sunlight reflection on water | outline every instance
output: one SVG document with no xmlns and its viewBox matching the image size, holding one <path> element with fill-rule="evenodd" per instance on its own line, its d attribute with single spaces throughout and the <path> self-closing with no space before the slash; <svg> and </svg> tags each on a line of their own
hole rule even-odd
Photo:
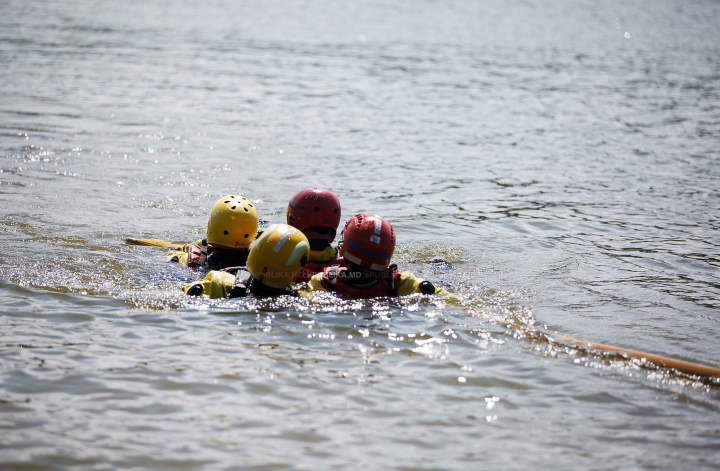
<svg viewBox="0 0 720 471">
<path fill-rule="evenodd" d="M 715 469 L 718 465 L 718 385 L 617 354 L 595 352 L 538 334 L 534 329 L 555 329 L 585 338 L 712 364 L 720 357 L 718 254 L 718 137 L 717 4 L 658 2 L 651 11 L 638 3 L 556 2 L 339 3 L 315 2 L 149 2 L 77 4 L 8 2 L 0 19 L 0 110 L 4 161 L 0 167 L 0 306 L 0 400 L 3 468 L 119 467 L 199 469 L 347 467 L 430 469 L 572 467 Z M 125 246 L 126 236 L 191 241 L 202 237 L 210 207 L 219 194 L 238 193 L 252 199 L 265 223 L 283 222 L 289 196 L 307 186 L 329 187 L 341 197 L 344 216 L 369 210 L 389 219 L 399 235 L 395 263 L 461 296 L 459 305 L 419 295 L 396 300 L 346 301 L 333 297 L 224 300 L 188 299 L 178 288 L 201 275 L 168 263 L 159 248 Z"/>
</svg>

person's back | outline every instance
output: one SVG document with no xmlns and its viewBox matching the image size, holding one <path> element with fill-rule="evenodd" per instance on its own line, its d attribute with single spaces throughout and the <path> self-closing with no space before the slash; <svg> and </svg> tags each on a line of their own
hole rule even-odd
<svg viewBox="0 0 720 471">
<path fill-rule="evenodd" d="M 210 271 L 203 280 L 186 285 L 183 289 L 189 296 L 206 296 L 212 298 L 256 296 L 273 296 L 287 294 L 294 295 L 298 294 L 290 288 L 297 274 L 307 263 L 310 250 L 308 240 L 302 232 L 286 224 L 275 224 L 268 227 L 255 241 L 247 258 L 247 267 L 235 267 Z"/>
<path fill-rule="evenodd" d="M 343 241 L 339 251 L 344 260 L 344 265 L 338 265 L 325 268 L 323 272 L 312 276 L 305 289 L 301 290 L 301 294 L 308 294 L 313 291 L 329 291 L 350 299 L 364 299 L 378 297 L 397 297 L 415 293 L 434 294 L 446 297 L 455 297 L 442 288 L 435 287 L 431 282 L 418 278 L 412 272 L 399 270 L 396 265 L 390 263 L 395 247 L 396 239 L 394 230 L 389 222 L 378 216 L 364 213 L 355 215 L 348 221 L 343 230 Z"/>
</svg>

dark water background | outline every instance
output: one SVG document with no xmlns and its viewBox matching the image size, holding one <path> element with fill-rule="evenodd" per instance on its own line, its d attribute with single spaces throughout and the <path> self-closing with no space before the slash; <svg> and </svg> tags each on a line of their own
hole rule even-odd
<svg viewBox="0 0 720 471">
<path fill-rule="evenodd" d="M 0 1 L 0 466 L 4 469 L 530 469 L 717 469 L 720 465 L 720 384 L 533 338 L 491 321 L 495 315 L 519 324 L 545 326 L 583 338 L 720 366 L 720 34 L 720 5 L 716 2 L 365 1 L 123 2 Z M 396 263 L 461 295 L 462 307 L 418 296 L 390 302 L 293 301 L 187 301 L 178 289 L 198 275 L 167 263 L 159 249 L 125 246 L 124 237 L 151 237 L 187 241 L 202 237 L 210 205 L 225 193 L 241 193 L 255 201 L 263 220 L 282 223 L 288 198 L 308 185 L 328 188 L 340 195 L 344 217 L 366 210 L 387 217 L 399 232 Z"/>
</svg>

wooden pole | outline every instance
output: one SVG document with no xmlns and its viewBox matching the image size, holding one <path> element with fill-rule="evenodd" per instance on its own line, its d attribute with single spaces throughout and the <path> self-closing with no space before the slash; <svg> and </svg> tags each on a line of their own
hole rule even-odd
<svg viewBox="0 0 720 471">
<path fill-rule="evenodd" d="M 634 358 L 643 359 L 662 367 L 672 368 L 682 372 L 694 375 L 720 378 L 720 368 L 671 358 L 640 351 L 592 342 L 582 339 L 570 336 L 561 332 L 553 331 L 547 335 L 553 335 L 564 339 L 580 346 L 608 352 L 621 353 Z"/>
</svg>

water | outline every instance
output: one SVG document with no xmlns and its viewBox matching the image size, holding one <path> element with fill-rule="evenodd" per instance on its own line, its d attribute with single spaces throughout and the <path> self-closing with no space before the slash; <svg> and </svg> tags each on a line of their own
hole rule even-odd
<svg viewBox="0 0 720 471">
<path fill-rule="evenodd" d="M 478 2 L 157 2 L 10 2 L 0 5 L 0 241 L 0 459 L 3 469 L 463 469 L 717 469 L 720 464 L 719 382 L 645 366 L 641 362 L 531 337 L 494 319 L 557 330 L 588 339 L 720 367 L 719 190 L 720 115 L 719 6 L 714 2 Z M 126 236 L 188 241 L 202 236 L 210 205 L 223 193 L 241 193 L 254 200 L 263 220 L 282 223 L 288 198 L 305 186 L 327 187 L 340 195 L 344 217 L 370 210 L 391 220 L 399 236 L 396 263 L 462 296 L 460 307 L 424 297 L 347 303 L 333 299 L 188 301 L 178 289 L 198 275 L 167 263 L 158 249 L 124 245 Z"/>
</svg>

